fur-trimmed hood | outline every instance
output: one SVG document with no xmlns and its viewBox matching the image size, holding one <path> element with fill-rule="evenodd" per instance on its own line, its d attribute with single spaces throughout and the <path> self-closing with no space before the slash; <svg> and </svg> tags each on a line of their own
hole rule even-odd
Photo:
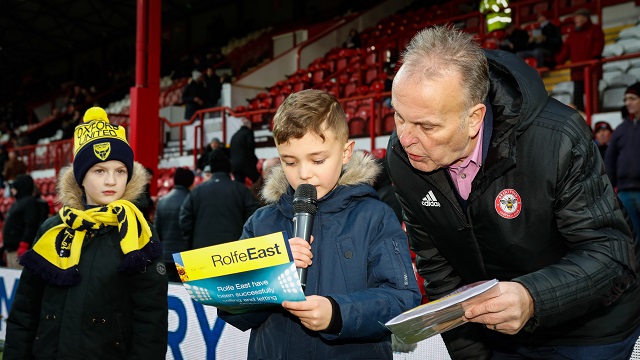
<svg viewBox="0 0 640 360">
<path fill-rule="evenodd" d="M 351 185 L 366 184 L 373 185 L 374 181 L 381 170 L 380 166 L 372 156 L 362 151 L 354 151 L 350 161 L 343 167 L 343 172 L 338 181 L 338 185 Z M 275 165 L 272 169 L 269 176 L 266 180 L 265 185 L 261 193 L 261 197 L 269 204 L 278 202 L 282 195 L 287 193 L 290 186 L 287 180 L 281 165 Z"/>
<path fill-rule="evenodd" d="M 83 191 L 76 181 L 73 172 L 73 166 L 69 165 L 61 170 L 56 186 L 56 190 L 58 195 L 58 202 L 76 209 L 86 210 L 83 201 Z M 127 185 L 124 193 L 121 199 L 126 200 L 138 205 L 145 190 L 145 186 L 150 181 L 150 176 L 142 164 L 134 161 L 133 174 Z"/>
</svg>

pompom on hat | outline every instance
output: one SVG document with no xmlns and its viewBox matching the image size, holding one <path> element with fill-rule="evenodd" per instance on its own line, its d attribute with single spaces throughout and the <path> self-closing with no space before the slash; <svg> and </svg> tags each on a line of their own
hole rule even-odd
<svg viewBox="0 0 640 360">
<path fill-rule="evenodd" d="M 97 163 L 113 160 L 117 160 L 121 162 L 126 166 L 128 173 L 127 182 L 131 179 L 133 171 L 134 155 L 132 150 L 127 141 L 124 127 L 110 124 L 106 111 L 99 107 L 92 107 L 85 112 L 83 119 L 83 123 L 76 127 L 74 133 L 74 152 L 73 171 L 76 182 L 81 186 L 84 178 L 89 169 Z"/>
</svg>

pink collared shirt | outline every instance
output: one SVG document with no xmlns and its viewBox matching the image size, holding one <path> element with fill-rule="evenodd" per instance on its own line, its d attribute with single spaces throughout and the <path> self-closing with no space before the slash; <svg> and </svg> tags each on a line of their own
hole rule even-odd
<svg viewBox="0 0 640 360">
<path fill-rule="evenodd" d="M 448 167 L 449 172 L 451 176 L 460 196 L 465 200 L 467 200 L 471 190 L 472 182 L 479 170 L 482 163 L 482 148 L 484 124 L 484 121 L 479 131 L 478 141 L 475 146 L 473 153 L 468 157 L 459 165 L 452 165 Z"/>
</svg>

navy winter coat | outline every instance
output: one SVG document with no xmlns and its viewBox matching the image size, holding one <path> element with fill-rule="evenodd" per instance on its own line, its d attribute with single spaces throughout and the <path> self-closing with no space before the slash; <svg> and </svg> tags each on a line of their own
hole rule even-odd
<svg viewBox="0 0 640 360">
<path fill-rule="evenodd" d="M 331 296 L 339 305 L 343 327 L 337 334 L 310 331 L 301 324 L 298 318 L 279 307 L 271 310 L 234 315 L 219 310 L 219 316 L 242 331 L 251 329 L 248 355 L 249 359 L 392 359 L 390 334 L 383 324 L 400 313 L 419 305 L 421 297 L 412 268 L 407 239 L 391 208 L 378 199 L 374 190 L 369 184 L 379 168 L 370 157 L 355 153 L 340 179 L 340 185 L 319 201 L 312 231 L 315 240 L 312 245 L 313 263 L 309 268 L 305 295 Z M 243 239 L 280 231 L 293 234 L 293 190 L 287 183 L 281 168 L 276 167 L 262 192 L 266 200 L 278 202 L 257 210 L 244 227 Z"/>
</svg>

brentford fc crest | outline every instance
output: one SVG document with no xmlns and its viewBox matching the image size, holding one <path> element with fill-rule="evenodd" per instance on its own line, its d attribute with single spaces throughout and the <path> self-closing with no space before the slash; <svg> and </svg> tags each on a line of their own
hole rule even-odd
<svg viewBox="0 0 640 360">
<path fill-rule="evenodd" d="M 503 189 L 498 195 L 495 200 L 495 208 L 498 214 L 504 218 L 508 219 L 512 219 L 517 217 L 520 213 L 522 207 L 520 195 L 513 189 Z"/>
</svg>

